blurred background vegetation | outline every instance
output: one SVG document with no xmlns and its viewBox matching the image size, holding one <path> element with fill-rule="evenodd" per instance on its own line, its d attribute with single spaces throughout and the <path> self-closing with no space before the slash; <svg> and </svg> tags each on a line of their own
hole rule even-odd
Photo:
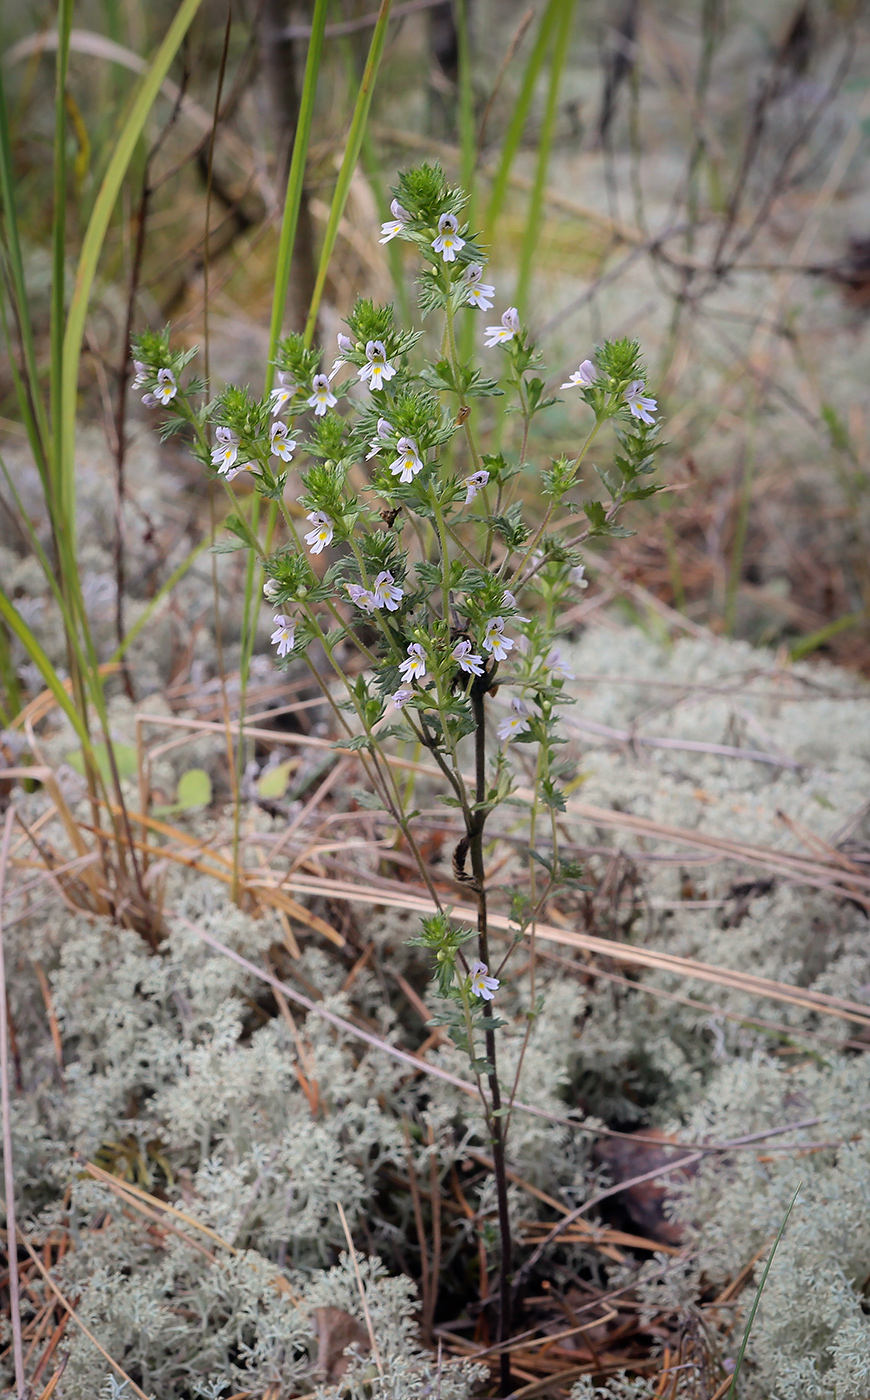
<svg viewBox="0 0 870 1400">
<path fill-rule="evenodd" d="M 499 307 L 519 304 L 556 376 L 577 364 L 603 334 L 639 337 L 668 420 L 667 492 L 597 574 L 597 595 L 645 617 L 654 598 L 717 630 L 870 669 L 870 435 L 866 402 L 870 245 L 868 33 L 862 0 L 691 0 L 687 3 L 495 0 L 395 1 L 318 313 L 317 336 L 329 344 L 357 294 L 412 302 L 401 247 L 377 243 L 397 169 L 422 158 L 437 159 L 472 191 L 472 214 L 490 245 Z M 176 340 L 205 345 L 204 365 L 216 390 L 229 378 L 263 387 L 286 181 L 315 6 L 290 0 L 203 1 L 193 19 L 134 151 L 111 215 L 85 324 L 78 412 L 103 438 L 89 440 L 79 470 L 100 469 L 102 489 L 114 496 L 115 564 L 99 596 L 123 635 L 123 595 L 151 598 L 170 574 L 180 531 L 191 548 L 208 528 L 208 482 L 180 449 L 169 443 L 157 459 L 175 498 L 154 515 L 129 499 L 129 461 L 147 414 L 129 393 L 128 332 L 172 320 Z M 178 9 L 173 4 L 86 0 L 74 6 L 65 97 L 65 266 L 69 296 L 81 243 L 135 86 Z M 57 26 L 55 7 L 7 0 L 2 19 L 9 144 L 29 311 L 41 374 L 49 374 Z M 371 0 L 335 0 L 328 10 L 283 329 L 304 327 L 340 167 L 378 12 Z M 0 370 L 0 443 L 12 475 L 26 473 L 26 442 L 14 395 L 12 356 Z M 0 485 L 0 542 L 19 555 L 26 546 L 8 495 Z M 571 443 L 568 412 L 553 416 L 553 451 Z M 39 505 L 25 502 L 38 530 Z"/>
</svg>

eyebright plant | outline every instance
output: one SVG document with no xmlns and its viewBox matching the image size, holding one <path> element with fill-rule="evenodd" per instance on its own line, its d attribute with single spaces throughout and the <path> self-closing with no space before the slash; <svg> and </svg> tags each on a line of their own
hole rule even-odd
<svg viewBox="0 0 870 1400">
<path fill-rule="evenodd" d="M 463 218 L 465 193 L 449 187 L 439 166 L 422 165 L 401 175 L 380 242 L 403 239 L 419 254 L 418 299 L 422 319 L 437 318 L 439 353 L 425 355 L 422 330 L 399 327 L 392 307 L 360 297 L 348 318 L 331 365 L 299 335 L 288 335 L 277 345 L 275 388 L 262 400 L 233 384 L 209 401 L 204 384 L 185 376 L 193 352 L 172 350 L 168 331 L 138 336 L 132 349 L 145 405 L 168 410 L 161 433 L 188 432 L 202 467 L 222 482 L 233 506 L 224 521 L 233 538 L 215 547 L 254 549 L 263 570 L 263 596 L 273 612 L 272 643 L 279 666 L 300 657 L 318 677 L 307 650 L 318 642 L 332 670 L 323 687 L 348 747 L 358 752 L 374 791 L 404 834 L 437 909 L 416 941 L 432 951 L 443 1024 L 471 1061 L 492 1143 L 501 1234 L 500 1341 L 509 1337 L 511 1248 L 505 1169 L 505 1138 L 510 1106 L 498 1073 L 495 1005 L 510 962 L 490 950 L 484 853 L 486 820 L 515 787 L 514 745 L 530 745 L 534 792 L 529 821 L 529 888 L 512 908 L 520 937 L 529 930 L 556 886 L 579 872 L 559 855 L 557 813 L 565 806 L 560 786 L 558 714 L 569 672 L 555 643 L 559 614 L 585 584 L 582 547 L 588 539 L 629 533 L 617 522 L 624 505 L 651 495 L 658 430 L 636 341 L 605 341 L 562 385 L 582 435 L 576 454 L 537 462 L 530 438 L 535 419 L 561 401 L 549 392 L 537 347 L 512 306 L 485 328 L 484 367 L 457 352 L 456 320 L 497 306 L 495 286 L 483 281 L 487 256 Z M 464 833 L 454 851 L 453 877 L 477 902 L 477 930 L 457 928 L 418 850 L 410 811 L 386 757 L 393 741 L 405 739 L 426 747 L 443 775 L 446 802 L 460 812 Z M 512 450 L 488 452 L 478 426 L 481 401 L 504 393 L 518 425 Z M 251 528 L 252 515 L 233 490 L 241 473 L 271 506 L 280 542 L 267 549 Z M 579 469 L 600 429 L 609 422 L 617 440 L 610 467 L 595 467 L 603 493 L 582 493 Z M 532 514 L 525 498 L 541 501 Z M 540 820 L 549 830 L 539 843 Z"/>
</svg>

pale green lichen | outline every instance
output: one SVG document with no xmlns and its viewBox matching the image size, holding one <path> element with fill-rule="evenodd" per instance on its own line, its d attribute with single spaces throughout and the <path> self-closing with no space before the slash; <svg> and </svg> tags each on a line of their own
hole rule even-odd
<svg viewBox="0 0 870 1400">
<path fill-rule="evenodd" d="M 37 924 L 15 923 L 5 933 L 9 965 L 17 969 L 37 954 L 48 969 L 62 1036 L 65 1076 L 60 1083 L 36 979 L 16 974 L 9 990 L 25 1080 L 13 1110 L 16 1187 L 27 1228 L 68 1227 L 75 1242 L 56 1274 L 104 1345 L 160 1400 L 189 1400 L 209 1384 L 261 1394 L 274 1377 L 307 1392 L 319 1384 L 312 1308 L 332 1305 L 361 1316 L 336 1203 L 372 1254 L 363 1269 L 385 1377 L 380 1394 L 465 1396 L 472 1379 L 461 1369 L 443 1368 L 413 1341 L 412 1294 L 402 1270 L 418 1267 L 414 1216 L 408 1192 L 384 1185 L 407 1173 L 406 1121 L 417 1179 L 427 1182 L 432 1154 L 442 1176 L 470 1149 L 488 1151 L 476 1101 L 338 1032 L 314 1014 L 296 1016 L 322 1102 L 316 1118 L 297 1078 L 297 1044 L 262 984 L 214 952 L 178 920 L 157 957 L 131 932 L 63 911 Z M 590 977 L 577 981 L 543 958 L 536 980 L 544 1002 L 523 1062 L 519 1096 L 559 1114 L 575 1106 L 612 1122 L 657 1125 L 687 1140 L 728 1138 L 812 1117 L 822 1121 L 779 1141 L 843 1143 L 799 1156 L 760 1149 L 710 1158 L 673 1201 L 689 1229 L 690 1265 L 655 1260 L 640 1270 L 645 1305 L 691 1320 L 702 1288 L 721 1287 L 773 1241 L 798 1180 L 804 1182 L 765 1288 L 738 1388 L 746 1400 L 866 1400 L 870 1344 L 863 1292 L 870 1269 L 866 1191 L 870 1162 L 863 1136 L 870 1080 L 864 1055 L 839 1047 L 850 1025 L 725 988 L 647 970 L 629 987 Z M 790 769 L 676 750 L 623 751 L 584 741 L 582 799 L 773 846 L 794 844 L 776 814 L 780 808 L 831 841 L 867 797 L 869 706 L 854 678 L 797 667 L 793 673 L 742 647 L 692 641 L 665 651 L 637 634 L 592 631 L 573 651 L 577 674 L 638 675 L 637 683 L 578 685 L 583 715 L 621 730 L 636 722 L 650 703 L 649 678 L 709 688 L 643 721 L 647 733 L 798 752 L 809 767 Z M 637 849 L 637 909 L 620 915 L 623 938 L 862 1000 L 870 981 L 866 915 L 854 903 L 776 879 L 735 921 L 731 883 L 760 873 L 750 867 L 647 862 Z M 71 1170 L 70 1154 L 136 1150 L 159 1189 L 241 1253 L 213 1248 L 213 1261 L 176 1235 L 149 1236 L 147 1220 L 128 1218 L 109 1190 Z M 573 1206 L 605 1180 L 584 1134 L 515 1112 L 511 1126 L 511 1162 L 525 1180 Z M 388 1038 L 415 1043 L 378 961 L 425 990 L 424 955 L 406 945 L 416 923 L 400 910 L 360 916 L 376 957 L 353 981 L 353 1008 Z M 186 870 L 166 875 L 165 904 L 258 963 L 281 931 L 236 909 L 219 886 Z M 504 1076 L 511 1079 L 519 1056 L 530 989 L 525 975 L 499 989 Z M 105 1380 L 105 1363 L 84 1338 L 74 1336 L 57 1400 L 92 1398 Z M 343 961 L 309 944 L 298 969 L 341 1015 L 349 1013 Z M 485 1185 L 471 1201 L 479 1216 L 449 1237 L 445 1269 L 476 1258 L 476 1230 L 484 1229 L 492 1258 L 491 1191 Z M 574 1246 L 543 1265 L 554 1277 L 571 1264 L 607 1285 L 600 1257 Z M 733 1328 L 722 1331 L 713 1367 L 736 1355 L 752 1284 L 747 1286 Z M 372 1379 L 372 1357 L 359 1354 L 342 1384 L 360 1397 Z M 647 1400 L 647 1382 L 611 1381 L 598 1394 L 611 1400 Z M 435 1063 L 464 1074 L 463 1059 L 449 1043 L 428 1053 Z M 681 882 L 688 877 L 713 906 L 680 908 Z M 514 1186 L 511 1201 L 514 1218 L 547 1211 Z M 119 738 L 132 739 L 132 709 L 120 701 L 112 705 Z M 44 740 L 53 760 L 74 746 L 61 728 Z M 595 845 L 615 844 L 614 833 L 587 824 L 579 833 Z M 656 987 L 694 998 L 695 1008 L 653 996 Z M 38 792 L 20 797 L 33 819 L 46 800 Z M 752 1024 L 757 1015 L 780 1021 L 789 1036 Z M 254 829 L 271 832 L 272 817 L 252 812 Z M 609 1277 L 639 1283 L 636 1263 Z M 184 754 L 163 775 L 169 786 L 190 756 Z M 690 1374 L 679 1379 L 679 1396 L 694 1396 Z M 573 1400 L 590 1400 L 597 1391 L 584 1381 Z M 765 726 L 766 740 L 747 727 L 746 713 Z M 209 746 L 198 737 L 196 759 L 207 762 Z M 282 1277 L 298 1302 L 274 1286 Z M 368 856 L 352 855 L 362 876 Z"/>
</svg>

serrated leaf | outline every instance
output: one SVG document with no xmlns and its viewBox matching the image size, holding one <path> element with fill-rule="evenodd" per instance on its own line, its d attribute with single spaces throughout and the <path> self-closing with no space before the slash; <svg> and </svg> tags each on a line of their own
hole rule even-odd
<svg viewBox="0 0 870 1400">
<path fill-rule="evenodd" d="M 355 788 L 349 792 L 348 796 L 355 801 L 358 806 L 367 810 L 385 810 L 384 805 L 380 797 L 375 794 L 363 789 Z"/>
<path fill-rule="evenodd" d="M 216 542 L 209 548 L 208 552 L 218 555 L 235 552 L 248 547 L 244 541 L 237 538 L 233 539 Z"/>
<path fill-rule="evenodd" d="M 245 520 L 237 514 L 229 514 L 225 520 L 225 526 L 247 546 L 259 553 L 259 543 Z"/>
</svg>

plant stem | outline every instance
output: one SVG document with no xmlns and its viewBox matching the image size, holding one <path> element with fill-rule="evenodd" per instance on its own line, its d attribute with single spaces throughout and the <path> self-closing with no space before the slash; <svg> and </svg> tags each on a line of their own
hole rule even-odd
<svg viewBox="0 0 870 1400">
<path fill-rule="evenodd" d="M 508 1204 L 505 1159 L 504 1120 L 501 1116 L 501 1093 L 498 1077 L 494 1029 L 485 1026 L 486 1058 L 490 1066 L 488 1077 L 491 1101 L 492 1143 L 501 1247 L 500 1251 L 497 1340 L 500 1347 L 500 1381 L 502 1393 L 508 1395 L 512 1387 L 509 1352 L 504 1348 L 510 1337 L 512 1293 L 510 1283 L 512 1246 Z M 486 819 L 486 737 L 484 700 L 490 677 L 484 676 L 471 687 L 471 701 L 475 727 L 475 785 L 476 807 L 467 830 L 472 871 L 476 886 L 478 910 L 478 944 L 480 961 L 489 965 L 487 904 L 483 855 L 483 838 Z M 491 1003 L 486 1001 L 483 1008 L 485 1021 L 492 1019 Z"/>
</svg>

